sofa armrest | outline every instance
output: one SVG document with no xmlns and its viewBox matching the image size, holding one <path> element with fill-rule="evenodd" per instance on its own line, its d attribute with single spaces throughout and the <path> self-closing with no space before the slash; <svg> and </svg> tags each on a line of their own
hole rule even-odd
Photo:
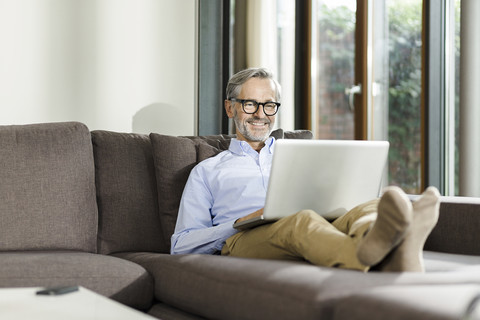
<svg viewBox="0 0 480 320">
<path fill-rule="evenodd" d="M 442 197 L 441 200 L 439 221 L 427 240 L 425 246 L 425 250 L 459 254 L 476 255 L 480 255 L 479 237 L 480 223 L 480 198 L 462 197 Z"/>
</svg>

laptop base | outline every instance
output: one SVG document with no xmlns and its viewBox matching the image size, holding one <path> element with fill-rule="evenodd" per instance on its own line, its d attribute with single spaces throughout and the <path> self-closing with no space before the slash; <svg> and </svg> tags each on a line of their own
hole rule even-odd
<svg viewBox="0 0 480 320">
<path fill-rule="evenodd" d="M 236 223 L 232 226 L 236 229 L 241 231 L 253 228 L 262 225 L 272 223 L 277 221 L 277 219 L 265 219 L 263 215 Z"/>
</svg>

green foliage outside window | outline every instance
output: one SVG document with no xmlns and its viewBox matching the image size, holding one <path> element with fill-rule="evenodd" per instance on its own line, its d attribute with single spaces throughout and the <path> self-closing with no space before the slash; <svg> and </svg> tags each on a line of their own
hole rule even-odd
<svg viewBox="0 0 480 320">
<path fill-rule="evenodd" d="M 421 56 L 422 44 L 421 39 L 422 21 L 421 17 L 422 9 L 422 1 L 410 2 L 394 1 L 388 8 L 389 82 L 389 110 L 388 139 L 391 145 L 389 156 L 389 172 L 390 184 L 401 186 L 406 192 L 415 193 L 419 191 L 421 179 L 421 69 Z"/>
</svg>

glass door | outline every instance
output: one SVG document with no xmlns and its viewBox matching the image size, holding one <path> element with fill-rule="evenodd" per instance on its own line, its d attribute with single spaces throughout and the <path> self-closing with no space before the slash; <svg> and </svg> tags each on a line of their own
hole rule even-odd
<svg viewBox="0 0 480 320">
<path fill-rule="evenodd" d="M 401 186 L 408 193 L 419 193 L 421 186 L 421 100 L 422 0 L 314 0 L 312 7 L 312 104 L 311 112 L 312 128 L 317 139 L 354 139 L 387 140 L 391 143 L 386 176 L 385 184 Z"/>
</svg>

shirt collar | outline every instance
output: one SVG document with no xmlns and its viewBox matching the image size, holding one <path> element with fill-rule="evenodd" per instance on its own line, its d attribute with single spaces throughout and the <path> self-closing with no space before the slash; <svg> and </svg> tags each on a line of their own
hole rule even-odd
<svg viewBox="0 0 480 320">
<path fill-rule="evenodd" d="M 245 155 L 249 152 L 253 151 L 253 150 L 250 145 L 246 142 L 245 141 L 241 141 L 235 138 L 233 138 L 230 143 L 229 150 L 233 153 L 239 155 Z M 265 145 L 264 148 L 268 148 L 269 153 L 273 154 L 274 148 L 274 143 L 275 139 L 274 137 L 270 137 L 265 141 Z"/>
<path fill-rule="evenodd" d="M 265 145 L 267 146 L 270 153 L 273 154 L 274 150 L 274 146 L 275 138 L 272 136 L 270 137 L 266 140 Z"/>
</svg>

